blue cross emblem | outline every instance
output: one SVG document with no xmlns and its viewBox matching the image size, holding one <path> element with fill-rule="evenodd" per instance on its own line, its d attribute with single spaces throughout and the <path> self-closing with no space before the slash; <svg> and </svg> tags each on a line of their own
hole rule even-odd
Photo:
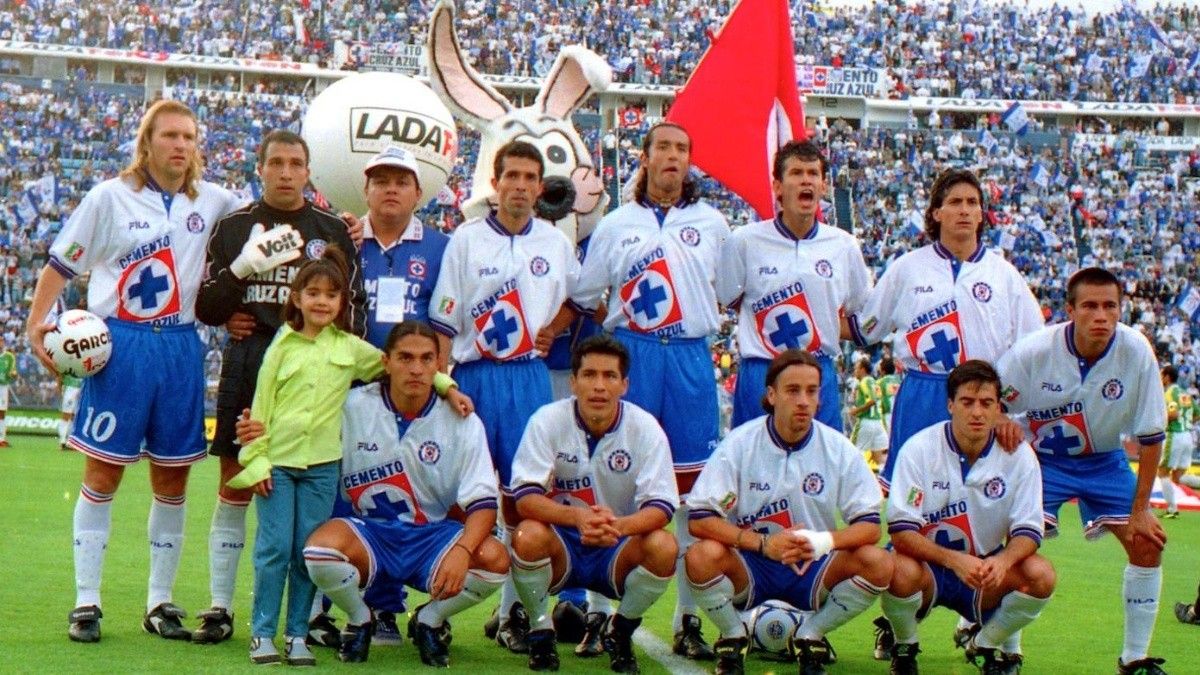
<svg viewBox="0 0 1200 675">
<path fill-rule="evenodd" d="M 148 265 L 139 272 L 138 281 L 128 288 L 128 293 L 130 300 L 136 297 L 140 302 L 142 309 L 155 309 L 158 305 L 157 294 L 171 290 L 167 275 L 156 276 L 152 265 Z"/>
<path fill-rule="evenodd" d="M 964 536 L 952 537 L 951 531 L 945 528 L 940 528 L 935 532 L 934 541 L 939 547 L 962 552 L 967 552 L 967 541 Z"/>
<path fill-rule="evenodd" d="M 494 345 L 498 352 L 506 352 L 510 346 L 510 337 L 519 330 L 519 324 L 517 320 L 506 313 L 503 308 L 498 308 L 491 313 L 491 327 L 485 330 L 483 334 L 486 343 Z"/>
<path fill-rule="evenodd" d="M 364 515 L 370 518 L 384 520 L 400 516 L 409 512 L 410 508 L 407 502 L 402 496 L 394 495 L 392 490 L 385 489 L 365 496 L 360 502 Z"/>
<path fill-rule="evenodd" d="M 1063 425 L 1057 423 L 1052 429 L 1051 434 L 1041 440 L 1039 445 L 1044 450 L 1049 451 L 1056 455 L 1073 454 L 1073 450 L 1082 446 L 1082 441 L 1078 436 L 1072 435 L 1065 435 L 1063 431 Z"/>
<path fill-rule="evenodd" d="M 790 349 L 803 347 L 800 340 L 811 332 L 806 317 L 801 316 L 799 321 L 793 322 L 790 314 L 785 312 L 780 314 L 776 321 L 777 329 L 769 333 L 769 337 L 772 343 L 777 346 L 784 346 Z"/>
<path fill-rule="evenodd" d="M 635 314 L 640 314 L 653 321 L 660 316 L 656 306 L 669 299 L 664 287 L 652 284 L 648 279 L 644 278 L 637 283 L 637 295 L 630 299 L 630 304 Z"/>
<path fill-rule="evenodd" d="M 957 364 L 957 355 L 959 351 L 959 338 L 947 339 L 945 331 L 938 330 L 932 334 L 933 347 L 923 351 L 923 359 L 930 364 L 938 363 L 947 372 L 953 369 Z"/>
</svg>

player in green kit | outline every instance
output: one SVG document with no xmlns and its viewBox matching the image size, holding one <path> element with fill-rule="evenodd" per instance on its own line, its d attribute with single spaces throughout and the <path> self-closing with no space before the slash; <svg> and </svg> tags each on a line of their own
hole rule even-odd
<svg viewBox="0 0 1200 675">
<path fill-rule="evenodd" d="M 0 335 L 0 447 L 8 447 L 9 444 L 6 437 L 7 429 L 6 415 L 8 407 L 9 393 L 9 385 L 15 382 L 17 377 L 16 362 L 16 357 L 11 351 L 7 350 L 4 338 Z"/>
<path fill-rule="evenodd" d="M 58 425 L 58 438 L 60 442 L 60 450 L 67 451 L 71 448 L 65 444 L 73 425 L 73 419 L 77 410 L 83 379 L 70 375 L 62 375 L 60 380 L 61 396 L 61 418 Z"/>
<path fill-rule="evenodd" d="M 883 424 L 882 401 L 883 396 L 879 382 L 871 376 L 871 366 L 869 360 L 864 358 L 856 364 L 854 374 L 858 381 L 855 391 L 854 405 L 850 408 L 851 417 L 855 420 L 850 440 L 862 451 L 870 452 L 872 464 L 877 468 L 882 465 L 887 447 L 887 433 Z"/>
<path fill-rule="evenodd" d="M 878 381 L 882 392 L 881 407 L 885 429 L 890 432 L 893 403 L 894 398 L 899 389 L 900 383 L 900 377 L 896 372 L 895 361 L 890 357 L 885 357 L 880 360 L 879 369 L 882 374 Z"/>
<path fill-rule="evenodd" d="M 1162 368 L 1161 373 L 1167 407 L 1167 417 L 1166 436 L 1158 474 L 1160 485 L 1166 502 L 1167 510 L 1161 517 L 1171 519 L 1179 517 L 1177 498 L 1181 478 L 1190 466 L 1194 447 L 1192 433 L 1194 403 L 1190 394 L 1177 384 L 1178 372 L 1174 366 L 1169 365 Z"/>
</svg>

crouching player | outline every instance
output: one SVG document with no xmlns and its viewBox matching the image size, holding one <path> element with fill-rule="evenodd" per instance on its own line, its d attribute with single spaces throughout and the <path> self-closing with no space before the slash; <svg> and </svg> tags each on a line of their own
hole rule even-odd
<svg viewBox="0 0 1200 675">
<path fill-rule="evenodd" d="M 679 503 L 667 438 L 655 419 L 636 405 L 620 400 L 628 389 L 629 355 L 624 346 L 609 335 L 598 335 L 581 342 L 572 356 L 571 388 L 574 396 L 539 408 L 530 419 L 515 456 L 510 487 L 521 519 L 512 542 L 514 583 L 530 618 L 529 665 L 532 670 L 558 670 L 556 640 L 548 607 L 548 597 L 565 587 L 585 588 L 620 601 L 603 632 L 602 642 L 614 672 L 639 673 L 631 638 L 645 611 L 663 594 L 674 572 L 678 547 L 675 538 L 665 529 Z"/>
<path fill-rule="evenodd" d="M 949 422 L 937 423 L 915 434 L 905 443 L 894 472 L 888 502 L 889 529 L 896 557 L 892 582 L 880 603 L 895 633 L 891 672 L 898 675 L 917 674 L 918 622 L 935 605 L 951 608 L 981 627 L 966 646 L 968 657 L 986 673 L 1018 673 L 1023 662 L 1019 654 L 1005 654 L 1002 649 L 1008 639 L 1038 616 L 1054 591 L 1055 573 L 1050 563 L 1036 553 L 1043 536 L 1041 475 L 1036 457 L 1025 442 L 1010 454 L 996 444 L 994 430 L 1003 417 L 1000 404 L 1000 380 L 994 368 L 982 360 L 969 360 L 951 371 L 947 381 Z"/>
<path fill-rule="evenodd" d="M 826 634 L 866 610 L 889 584 L 892 574 L 892 557 L 875 545 L 880 536 L 880 489 L 863 456 L 843 435 L 814 420 L 820 398 L 821 365 L 806 350 L 790 349 L 777 356 L 767 367 L 764 408 L 769 413 L 733 429 L 708 461 L 689 497 L 691 533 L 699 540 L 685 554 L 686 573 L 697 601 L 722 633 L 715 647 L 718 673 L 742 673 L 748 638 L 738 612 L 775 598 L 815 614 L 804 621 L 790 641 L 802 673 L 822 673 L 831 656 Z M 838 530 L 839 519 L 847 524 Z"/>
<path fill-rule="evenodd" d="M 438 372 L 439 348 L 437 336 L 426 324 L 405 320 L 390 331 L 383 351 L 385 379 L 350 391 L 344 410 L 342 436 L 341 497 L 351 505 L 355 516 L 330 519 L 307 539 L 304 556 L 309 575 L 319 590 L 348 615 L 338 657 L 343 661 L 366 661 L 373 631 L 373 617 L 363 598 L 363 589 L 412 587 L 429 594 L 432 599 L 414 612 L 407 628 L 424 664 L 440 667 L 449 666 L 447 618 L 481 602 L 498 588 L 508 572 L 509 558 L 502 544 L 490 535 L 495 524 L 498 492 L 481 421 L 473 414 L 465 418 L 433 392 L 433 377 Z M 466 514 L 465 523 L 447 518 L 456 506 Z"/>
</svg>

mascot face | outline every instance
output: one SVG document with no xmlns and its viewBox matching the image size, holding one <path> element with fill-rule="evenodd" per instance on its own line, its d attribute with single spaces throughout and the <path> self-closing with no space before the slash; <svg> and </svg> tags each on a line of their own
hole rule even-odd
<svg viewBox="0 0 1200 675">
<path fill-rule="evenodd" d="M 575 241 L 588 237 L 604 213 L 608 198 L 587 147 L 569 118 L 592 94 L 606 89 L 613 78 L 609 66 L 595 53 L 578 46 L 567 47 L 558 56 L 533 104 L 523 108 L 516 108 L 467 63 L 454 31 L 454 4 L 449 0 L 442 0 L 432 14 L 428 44 L 431 86 L 457 118 L 482 133 L 480 155 L 472 177 L 471 196 L 462 209 L 467 217 L 483 216 L 496 202 L 491 185 L 493 157 L 500 147 L 512 140 L 522 140 L 535 145 L 544 155 L 546 188 L 538 210 Z"/>
</svg>

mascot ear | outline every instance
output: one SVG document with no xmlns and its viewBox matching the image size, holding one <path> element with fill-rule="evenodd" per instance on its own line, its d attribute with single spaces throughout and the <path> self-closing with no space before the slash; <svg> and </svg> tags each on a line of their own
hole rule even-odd
<svg viewBox="0 0 1200 675">
<path fill-rule="evenodd" d="M 612 71 L 606 62 L 595 53 L 581 46 L 573 45 L 564 48 L 557 57 L 534 103 L 535 107 L 545 114 L 565 120 L 593 94 L 605 91 L 612 80 Z"/>
<path fill-rule="evenodd" d="M 431 17 L 428 44 L 430 85 L 458 118 L 478 129 L 485 128 L 490 122 L 512 111 L 513 107 L 505 97 L 489 84 L 467 63 L 454 30 L 454 19 L 455 7 L 452 0 L 441 0 L 435 8 Z"/>
</svg>

